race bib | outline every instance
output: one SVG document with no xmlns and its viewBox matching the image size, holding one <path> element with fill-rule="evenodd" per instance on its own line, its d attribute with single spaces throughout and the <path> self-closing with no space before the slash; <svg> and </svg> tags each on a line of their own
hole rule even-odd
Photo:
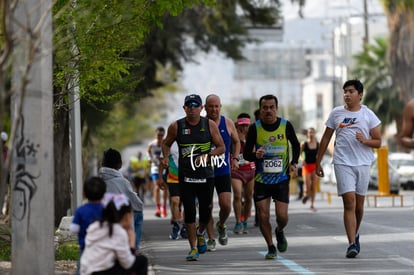
<svg viewBox="0 0 414 275">
<path fill-rule="evenodd" d="M 263 166 L 263 172 L 266 173 L 281 173 L 283 170 L 283 160 L 280 158 L 272 158 L 270 159 L 264 159 Z"/>
<path fill-rule="evenodd" d="M 206 183 L 207 181 L 207 179 L 203 178 L 200 179 L 196 178 L 198 179 L 194 178 L 184 177 L 184 182 L 189 183 Z"/>
</svg>

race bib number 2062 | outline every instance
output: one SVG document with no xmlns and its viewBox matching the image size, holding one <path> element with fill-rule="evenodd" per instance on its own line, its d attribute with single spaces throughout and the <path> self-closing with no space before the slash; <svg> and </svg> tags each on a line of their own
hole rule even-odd
<svg viewBox="0 0 414 275">
<path fill-rule="evenodd" d="M 281 173 L 283 169 L 283 160 L 280 158 L 272 158 L 270 159 L 264 159 L 263 166 L 263 172 L 266 173 Z"/>
</svg>

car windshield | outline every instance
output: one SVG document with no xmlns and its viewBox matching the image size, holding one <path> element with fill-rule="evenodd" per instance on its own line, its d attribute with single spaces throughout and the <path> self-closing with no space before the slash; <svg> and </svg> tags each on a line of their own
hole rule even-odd
<svg viewBox="0 0 414 275">
<path fill-rule="evenodd" d="M 393 159 L 395 160 L 390 160 L 390 162 L 393 166 L 397 168 L 403 166 L 414 166 L 414 159 Z"/>
</svg>

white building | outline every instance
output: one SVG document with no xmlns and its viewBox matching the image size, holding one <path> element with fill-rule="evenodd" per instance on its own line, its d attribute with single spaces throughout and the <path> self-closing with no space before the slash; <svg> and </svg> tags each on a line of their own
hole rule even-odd
<svg viewBox="0 0 414 275">
<path fill-rule="evenodd" d="M 317 11 L 325 11 L 317 17 L 303 19 L 290 17 L 283 23 L 283 30 L 266 30 L 265 35 L 261 29 L 259 36 L 264 39 L 262 43 L 249 45 L 244 49 L 245 61 L 236 62 L 226 59 L 219 54 L 201 54 L 197 59 L 200 64 L 189 64 L 185 66 L 183 82 L 184 88 L 184 93 L 174 95 L 172 101 L 180 104 L 186 94 L 193 93 L 198 93 L 204 98 L 211 93 L 216 93 L 221 97 L 223 105 L 239 104 L 243 99 L 253 99 L 258 100 L 260 96 L 270 93 L 275 94 L 279 100 L 279 106 L 282 111 L 287 106 L 294 106 L 301 115 L 301 125 L 294 125 L 296 129 L 315 127 L 320 135 L 323 131 L 326 118 L 334 106 L 342 103 L 342 84 L 346 79 L 355 77 L 348 74 L 352 64 L 352 56 L 362 50 L 362 42 L 365 34 L 363 20 L 359 11 L 359 15 L 354 15 L 356 6 L 349 1 L 348 9 L 339 9 L 334 12 L 333 4 L 341 4 L 345 1 L 330 0 L 323 5 L 311 2 L 306 5 L 305 13 L 310 10 L 309 16 L 318 16 Z M 376 35 L 387 35 L 388 31 L 385 18 L 376 6 L 375 10 L 370 7 L 376 16 L 368 16 L 369 36 L 371 42 Z M 184 115 L 183 110 L 175 104 L 173 117 Z M 278 113 L 285 116 L 289 119 L 288 114 Z"/>
</svg>

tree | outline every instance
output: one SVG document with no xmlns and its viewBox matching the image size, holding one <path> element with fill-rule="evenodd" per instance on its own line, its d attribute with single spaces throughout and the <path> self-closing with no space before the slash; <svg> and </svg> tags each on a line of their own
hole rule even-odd
<svg viewBox="0 0 414 275">
<path fill-rule="evenodd" d="M 414 42 L 414 1 L 382 0 L 385 11 L 387 17 L 390 34 L 388 52 L 387 51 L 392 77 L 396 88 L 402 101 L 405 102 L 414 97 L 414 78 L 412 77 L 414 73 L 414 52 L 413 48 Z"/>
<path fill-rule="evenodd" d="M 401 111 L 403 107 L 403 101 L 401 101 L 394 85 L 390 67 L 387 61 L 387 46 L 388 42 L 386 38 L 375 38 L 375 44 L 367 44 L 362 52 L 354 56 L 356 63 L 355 67 L 352 71 L 352 74 L 361 80 L 364 84 L 364 95 L 363 102 L 371 108 L 378 116 L 382 122 L 382 130 L 385 131 L 385 126 L 390 124 L 395 121 L 397 122 L 397 132 L 399 131 L 401 124 Z"/>
</svg>

